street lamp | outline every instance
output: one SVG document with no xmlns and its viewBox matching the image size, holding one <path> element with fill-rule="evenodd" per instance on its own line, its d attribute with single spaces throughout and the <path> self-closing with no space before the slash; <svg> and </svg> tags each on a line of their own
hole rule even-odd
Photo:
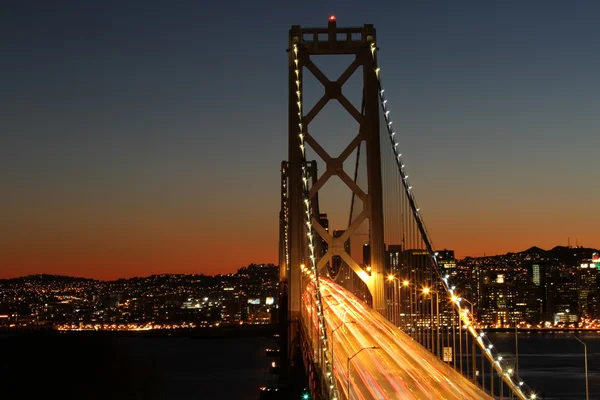
<svg viewBox="0 0 600 400">
<path fill-rule="evenodd" d="M 386 290 L 387 303 L 386 308 L 386 314 L 388 321 L 389 321 L 395 324 L 395 282 L 396 276 L 390 273 L 387 277 L 387 281 L 389 282 L 391 287 L 390 290 Z M 391 292 L 391 297 L 390 295 Z"/>
<path fill-rule="evenodd" d="M 475 354 L 475 338 L 472 338 L 472 359 L 473 379 L 475 382 L 476 378 Z M 469 356 L 468 341 L 469 336 L 468 333 L 465 333 L 466 346 L 467 358 L 467 377 L 469 374 L 469 367 L 468 360 Z M 462 298 L 460 300 L 464 301 L 470 305 L 470 314 L 472 319 L 474 320 L 474 306 L 469 300 Z M 469 310 L 465 310 L 466 313 Z M 468 327 L 468 324 L 465 325 Z"/>
<path fill-rule="evenodd" d="M 348 400 L 350 400 L 350 361 L 361 352 L 364 350 L 373 349 L 378 349 L 381 347 L 375 346 L 367 346 L 369 347 L 364 347 L 360 349 L 350 357 L 348 357 L 347 362 L 347 384 Z"/>
<path fill-rule="evenodd" d="M 427 346 L 429 346 L 432 353 L 436 350 L 437 356 L 440 357 L 439 324 L 440 324 L 439 317 L 439 294 L 437 290 L 434 290 L 429 287 L 425 287 L 421 289 L 424 296 L 429 296 L 430 302 L 430 321 L 429 332 L 427 338 Z M 434 325 L 434 300 L 433 296 L 435 293 L 436 313 L 436 324 L 437 322 L 436 335 L 437 337 L 435 342 L 433 337 Z"/>
<path fill-rule="evenodd" d="M 409 309 L 410 315 L 409 319 L 410 323 L 410 328 L 409 333 L 412 338 L 413 336 L 413 299 L 412 292 L 409 287 L 410 283 L 410 281 L 405 279 L 402 283 L 403 287 L 409 289 L 408 293 L 409 295 Z"/>
<path fill-rule="evenodd" d="M 334 353 L 333 355 L 334 349 L 334 334 L 337 330 L 343 326 L 348 323 L 348 324 L 352 323 L 356 323 L 356 321 L 344 321 L 337 326 L 337 327 L 332 330 L 331 337 L 331 357 L 333 365 L 335 366 Z"/>
<path fill-rule="evenodd" d="M 433 353 L 433 336 L 432 338 L 433 332 L 433 298 L 431 298 L 430 301 L 430 306 L 431 310 L 430 315 L 430 320 L 429 325 L 430 331 L 426 333 L 428 334 L 427 335 L 425 339 L 425 347 L 432 351 Z M 432 292 L 431 288 L 427 287 L 423 287 L 421 290 L 423 295 L 427 296 Z M 423 315 L 421 318 L 421 324 L 424 330 L 424 324 Z M 430 346 L 430 336 L 431 338 L 431 348 L 429 348 Z"/>
<path fill-rule="evenodd" d="M 516 360 L 515 362 L 516 376 L 519 376 L 519 361 L 518 342 L 518 324 L 515 320 L 515 346 Z"/>
<path fill-rule="evenodd" d="M 584 358 L 586 387 L 586 400 L 589 400 L 589 395 L 588 376 L 587 355 L 587 346 L 585 342 L 584 342 L 576 336 L 572 335 L 574 338 L 584 345 Z"/>
<path fill-rule="evenodd" d="M 456 370 L 457 369 L 456 360 L 456 336 L 454 318 L 454 312 L 452 312 L 452 322 L 451 320 L 452 328 L 452 334 L 453 346 L 452 344 L 453 352 L 453 366 Z M 458 296 L 452 294 L 451 299 L 452 303 L 456 303 L 458 300 Z M 460 314 L 459 316 L 459 336 L 460 334 Z"/>
<path fill-rule="evenodd" d="M 467 302 L 470 306 L 471 319 L 473 315 L 473 304 L 468 300 L 461 297 L 452 296 L 452 301 L 457 305 L 457 311 L 459 315 L 459 353 L 459 366 L 461 374 L 463 373 L 462 362 L 462 329 L 463 325 L 462 318 L 462 313 L 469 314 L 469 309 L 467 308 L 463 309 L 460 304 L 462 300 L 463 301 Z M 467 376 L 470 375 L 469 371 L 468 356 L 468 332 L 465 333 L 467 356 Z M 464 326 L 466 327 L 470 324 L 468 320 Z M 473 368 L 475 368 L 474 365 L 474 355 L 473 358 Z M 475 340 L 473 337 L 473 346 Z M 475 376 L 475 369 L 473 373 Z"/>
<path fill-rule="evenodd" d="M 387 317 L 394 325 L 399 326 L 400 324 L 400 317 L 402 297 L 400 292 L 399 285 L 399 279 L 393 274 L 389 274 L 387 277 L 388 282 L 390 282 L 391 286 L 391 318 Z"/>
</svg>

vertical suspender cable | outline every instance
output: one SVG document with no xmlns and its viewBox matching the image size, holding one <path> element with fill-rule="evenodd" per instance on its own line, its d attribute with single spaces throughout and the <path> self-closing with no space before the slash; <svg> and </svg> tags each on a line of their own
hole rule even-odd
<svg viewBox="0 0 600 400">
<path fill-rule="evenodd" d="M 468 309 L 461 306 L 461 298 L 456 296 L 456 287 L 449 284 L 449 276 L 444 276 L 438 267 L 437 257 L 418 208 L 401 156 L 397 149 L 398 146 L 387 106 L 381 81 L 380 70 L 376 63 L 377 46 L 371 41 L 370 47 L 374 62 L 374 67 L 379 86 L 380 99 L 387 128 L 395 159 L 407 199 L 409 209 L 414 217 L 410 220 L 415 223 L 415 235 L 419 235 L 430 258 L 430 268 L 441 277 L 443 287 L 452 300 L 453 305 L 461 320 L 466 327 L 468 332 L 478 344 L 486 358 L 490 361 L 492 367 L 515 394 L 522 400 L 534 400 L 539 398 L 519 377 L 514 375 L 514 371 L 497 351 L 483 332 L 476 331 L 472 323 L 473 321 Z M 419 319 L 423 322 L 422 313 Z"/>
</svg>

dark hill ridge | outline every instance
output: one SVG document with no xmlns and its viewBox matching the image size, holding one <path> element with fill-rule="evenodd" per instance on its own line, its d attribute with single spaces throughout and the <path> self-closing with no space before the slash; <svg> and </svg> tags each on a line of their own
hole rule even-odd
<svg viewBox="0 0 600 400">
<path fill-rule="evenodd" d="M 534 246 L 530 248 L 519 253 L 520 254 L 535 254 L 546 255 L 547 253 L 547 251 L 536 246 Z"/>
<path fill-rule="evenodd" d="M 572 259 L 578 261 L 584 259 L 591 259 L 593 253 L 600 252 L 598 249 L 581 247 L 575 247 L 557 246 L 552 249 L 549 252 L 552 258 L 561 259 Z"/>
<path fill-rule="evenodd" d="M 63 283 L 86 282 L 95 282 L 96 280 L 89 278 L 67 276 L 65 275 L 41 274 L 34 275 L 30 275 L 14 278 L 4 279 L 0 279 L 0 283 L 10 284 L 35 283 Z"/>
<path fill-rule="evenodd" d="M 577 265 L 582 260 L 587 259 L 591 259 L 593 253 L 600 253 L 600 250 L 592 248 L 580 247 L 556 246 L 549 250 L 545 250 L 536 246 L 533 246 L 525 250 L 517 253 L 511 252 L 504 254 L 480 257 L 465 257 L 465 259 L 495 259 L 504 258 L 512 256 L 516 256 L 520 258 L 525 258 L 529 256 L 533 256 L 537 259 L 541 259 L 558 260 L 571 265 Z"/>
<path fill-rule="evenodd" d="M 197 274 L 183 274 L 179 273 L 167 274 L 157 274 L 141 277 L 121 278 L 113 280 L 103 280 L 88 278 L 54 274 L 39 274 L 10 278 L 0 279 L 0 284 L 22 284 L 26 283 L 45 284 L 89 283 L 102 284 L 123 284 L 150 283 L 154 284 L 169 283 L 178 283 L 183 284 L 187 282 L 206 284 L 212 282 L 217 283 L 223 280 L 232 280 L 238 277 L 244 278 L 258 269 L 267 268 L 267 269 L 278 268 L 278 266 L 268 263 L 263 263 L 259 264 L 251 264 L 246 267 L 242 267 L 235 273 L 211 275 Z"/>
</svg>

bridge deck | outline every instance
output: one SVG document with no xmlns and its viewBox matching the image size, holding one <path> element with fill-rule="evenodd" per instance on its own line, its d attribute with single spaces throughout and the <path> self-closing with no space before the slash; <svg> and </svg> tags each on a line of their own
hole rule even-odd
<svg viewBox="0 0 600 400">
<path fill-rule="evenodd" d="M 361 399 L 493 399 L 475 385 L 417 343 L 412 338 L 401 331 L 379 314 L 363 303 L 345 289 L 330 281 L 321 278 L 321 287 L 330 342 L 333 342 L 334 372 L 340 393 L 344 398 Z M 369 349 L 362 351 L 348 363 L 348 359 L 361 349 L 377 345 L 379 349 Z M 345 321 L 356 321 L 352 323 L 346 323 L 336 331 L 333 338 L 329 330 L 338 326 Z M 348 365 L 350 365 L 350 386 L 348 386 Z M 304 306 L 311 307 L 307 297 Z"/>
</svg>

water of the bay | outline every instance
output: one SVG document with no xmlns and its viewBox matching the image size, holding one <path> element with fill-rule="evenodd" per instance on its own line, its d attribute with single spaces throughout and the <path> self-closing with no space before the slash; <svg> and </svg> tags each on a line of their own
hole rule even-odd
<svg viewBox="0 0 600 400">
<path fill-rule="evenodd" d="M 199 399 L 258 399 L 258 388 L 266 383 L 270 361 L 265 355 L 265 348 L 277 346 L 275 338 L 259 337 L 218 338 L 159 337 L 125 337 L 112 340 L 69 337 L 61 340 L 51 337 L 45 340 L 29 337 L 12 340 L 0 337 L 0 387 L 18 395 L 6 398 L 19 398 L 25 387 L 30 395 L 38 385 L 43 394 L 60 393 L 62 398 L 83 398 L 76 392 L 86 393 L 92 387 L 97 394 L 107 393 L 110 398 L 116 398 L 115 393 L 140 386 L 150 389 L 149 395 L 137 398 L 178 400 Z M 520 377 L 544 399 L 585 400 L 584 346 L 569 333 L 519 332 L 518 339 Z M 575 333 L 587 345 L 588 361 L 589 399 L 600 399 L 600 333 Z M 515 355 L 515 333 L 487 333 L 496 347 L 508 359 Z M 23 354 L 35 353 L 37 362 L 31 363 Z M 40 384 L 32 387 L 25 382 L 32 377 Z M 486 388 L 489 389 L 489 366 L 486 366 Z M 495 387 L 498 391 L 499 380 L 496 376 Z M 135 370 L 138 374 L 132 375 L 130 370 Z M 508 400 L 507 391 L 504 398 Z"/>
<path fill-rule="evenodd" d="M 534 332 L 518 332 L 519 376 L 533 389 L 537 391 L 543 399 L 552 400 L 556 399 L 565 400 L 584 400 L 586 384 L 585 377 L 585 369 L 584 346 L 573 337 L 575 335 L 587 344 L 589 399 L 600 399 L 600 334 L 595 332 L 577 333 L 558 332 L 554 333 Z M 488 335 L 497 348 L 508 356 L 515 355 L 515 333 L 490 333 Z"/>
<path fill-rule="evenodd" d="M 264 349 L 275 344 L 273 340 L 258 338 L 246 338 L 215 340 L 208 339 L 192 340 L 182 338 L 178 339 L 126 339 L 128 347 L 145 352 L 158 362 L 167 381 L 167 393 L 169 399 L 213 398 L 258 399 L 256 388 L 264 382 L 268 361 L 264 356 Z M 519 332 L 518 339 L 520 377 L 545 400 L 585 400 L 584 347 L 569 333 Z M 600 399 L 600 333 L 575 333 L 587 344 L 588 360 L 589 399 Z M 502 354 L 509 358 L 515 354 L 515 333 L 487 333 Z M 508 391 L 503 398 L 508 399 Z"/>
</svg>

